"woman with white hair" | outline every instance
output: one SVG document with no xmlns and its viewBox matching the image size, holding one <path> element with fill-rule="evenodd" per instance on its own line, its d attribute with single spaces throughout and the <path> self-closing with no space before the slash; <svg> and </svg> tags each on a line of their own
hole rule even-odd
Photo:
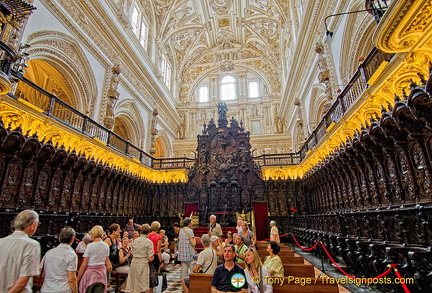
<svg viewBox="0 0 432 293">
<path fill-rule="evenodd" d="M 271 227 L 270 234 L 270 241 L 274 241 L 279 244 L 280 243 L 279 232 L 277 227 L 276 226 L 276 222 L 274 221 L 270 221 L 270 229 Z"/>
<path fill-rule="evenodd" d="M 84 253 L 87 245 L 93 240 L 89 234 L 85 234 L 85 235 L 82 240 L 77 246 L 75 250 L 76 250 L 76 253 Z"/>
<path fill-rule="evenodd" d="M 134 293 L 138 293 L 145 292 L 149 290 L 149 264 L 154 258 L 153 242 L 147 238 L 149 233 L 150 233 L 151 229 L 150 225 L 146 224 L 142 224 L 140 228 L 140 235 L 137 239 L 132 242 L 132 246 L 133 258 L 130 267 L 126 288 L 126 292 Z"/>
<path fill-rule="evenodd" d="M 216 236 L 211 236 L 210 238 L 210 242 L 211 246 L 214 250 L 217 256 L 218 260 L 222 260 L 223 256 L 223 248 L 221 247 L 220 238 Z"/>
</svg>

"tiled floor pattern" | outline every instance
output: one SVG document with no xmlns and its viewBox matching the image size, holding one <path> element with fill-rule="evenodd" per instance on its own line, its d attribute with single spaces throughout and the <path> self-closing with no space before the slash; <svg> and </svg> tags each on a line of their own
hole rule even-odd
<svg viewBox="0 0 432 293">
<path fill-rule="evenodd" d="M 169 264 L 166 269 L 170 271 L 167 274 L 167 280 L 168 286 L 167 290 L 163 291 L 166 293 L 178 293 L 183 292 L 180 280 L 180 266 L 176 265 Z"/>
</svg>

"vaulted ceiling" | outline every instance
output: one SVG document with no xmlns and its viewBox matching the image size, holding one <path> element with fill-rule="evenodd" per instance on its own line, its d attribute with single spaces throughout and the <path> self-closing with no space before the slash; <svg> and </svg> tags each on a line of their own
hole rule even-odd
<svg viewBox="0 0 432 293">
<path fill-rule="evenodd" d="M 232 71 L 246 68 L 253 71 L 265 80 L 269 86 L 269 94 L 279 98 L 282 86 L 280 73 L 283 65 L 283 53 L 289 44 L 281 41 L 288 34 L 286 30 L 289 12 L 289 1 L 282 0 L 158 0 L 151 2 L 157 27 L 156 37 L 160 36 L 159 49 L 168 56 L 173 64 L 175 79 L 181 86 L 178 94 L 179 102 L 184 105 L 188 103 L 187 98 L 188 91 L 193 83 L 204 75 L 216 70 L 225 71 Z"/>
</svg>

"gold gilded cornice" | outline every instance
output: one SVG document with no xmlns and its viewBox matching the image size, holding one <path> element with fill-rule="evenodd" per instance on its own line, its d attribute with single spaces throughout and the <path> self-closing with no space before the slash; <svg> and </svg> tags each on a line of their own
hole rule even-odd
<svg viewBox="0 0 432 293">
<path fill-rule="evenodd" d="M 406 54 L 404 58 L 400 58 L 391 62 L 386 70 L 378 79 L 375 84 L 371 86 L 360 96 L 355 104 L 349 109 L 345 115 L 327 134 L 315 148 L 308 153 L 306 157 L 296 168 L 294 174 L 301 177 L 307 172 L 333 152 L 342 143 L 351 138 L 356 130 L 360 130 L 361 126 L 369 123 L 371 116 L 375 113 L 379 114 L 382 106 L 387 107 L 388 103 L 393 105 L 394 101 L 394 94 L 402 95 L 404 90 L 408 94 L 410 80 L 419 81 L 418 73 L 422 73 L 425 77 L 428 73 L 427 69 L 430 61 L 432 62 L 432 50 L 418 50 Z"/>
<path fill-rule="evenodd" d="M 393 2 L 385 13 L 374 34 L 373 39 L 374 44 L 381 50 L 390 53 L 407 52 L 421 47 L 426 44 L 430 44 L 430 39 L 432 36 L 432 0 L 399 0 Z"/>
<path fill-rule="evenodd" d="M 283 166 L 265 167 L 265 166 L 261 168 L 261 178 L 265 180 L 274 179 L 272 180 L 283 179 L 281 180 L 290 179 L 302 178 L 305 172 L 298 166 Z"/>
<path fill-rule="evenodd" d="M 369 121 L 372 114 L 380 112 L 382 105 L 387 106 L 387 102 L 393 105 L 394 93 L 401 95 L 404 89 L 408 92 L 410 78 L 418 82 L 418 72 L 427 75 L 428 64 L 432 61 L 432 50 L 427 49 L 412 51 L 406 54 L 402 54 L 395 58 L 387 65 L 369 88 L 358 98 L 356 103 L 349 109 L 344 117 L 333 126 L 317 146 L 309 152 L 301 164 L 294 166 L 261 167 L 261 178 L 265 180 L 272 179 L 302 178 L 304 174 L 318 164 L 334 151 L 340 144 L 344 142 Z M 53 145 L 63 146 L 69 151 L 75 150 L 78 154 L 82 154 L 89 158 L 99 160 L 110 166 L 127 171 L 135 175 L 153 182 L 187 182 L 187 170 L 161 171 L 154 170 L 137 161 L 114 151 L 101 142 L 75 131 L 64 125 L 44 115 L 36 108 L 6 96 L 0 96 L 0 114 L 6 127 L 13 129 L 19 126 L 26 133 L 30 135 L 37 133 L 41 140 L 52 141 Z"/>
<path fill-rule="evenodd" d="M 165 170 L 161 171 L 153 169 L 144 165 L 137 160 L 116 152 L 99 140 L 93 139 L 62 124 L 42 114 L 36 108 L 28 107 L 27 103 L 22 103 L 4 95 L 0 97 L 0 116 L 2 117 L 5 127 L 12 129 L 21 128 L 23 134 L 32 135 L 36 133 L 38 137 L 41 141 L 51 141 L 54 146 L 58 147 L 63 146 L 67 151 L 71 151 L 75 150 L 76 153 L 103 163 L 113 168 L 124 170 L 136 176 L 147 180 L 151 182 L 185 182 L 187 178 L 186 170 Z"/>
</svg>

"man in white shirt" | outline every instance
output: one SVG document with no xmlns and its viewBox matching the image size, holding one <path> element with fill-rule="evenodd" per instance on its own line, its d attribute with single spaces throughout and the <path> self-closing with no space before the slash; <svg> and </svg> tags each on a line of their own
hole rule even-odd
<svg viewBox="0 0 432 293">
<path fill-rule="evenodd" d="M 194 273 L 200 273 L 198 272 L 209 274 L 213 274 L 215 269 L 217 266 L 217 257 L 216 253 L 211 246 L 210 236 L 204 233 L 201 238 L 201 242 L 204 248 L 204 250 L 199 253 L 197 261 L 195 266 L 192 271 Z M 190 279 L 189 276 L 181 280 L 182 286 L 185 293 L 189 293 L 189 283 Z"/>
<path fill-rule="evenodd" d="M 209 230 L 208 234 L 210 235 L 208 236 L 213 236 L 222 237 L 223 235 L 222 229 L 220 225 L 221 224 L 216 223 L 216 217 L 215 215 L 211 215 L 209 219 L 210 221 Z"/>
<path fill-rule="evenodd" d="M 0 239 L 0 251 L 2 255 L 0 258 L 0 292 L 11 292 L 32 293 L 32 277 L 39 275 L 39 266 L 41 250 L 39 242 L 28 237 L 34 235 L 39 224 L 39 216 L 34 210 L 24 210 L 17 215 L 13 222 L 14 233 L 4 238 Z"/>
<path fill-rule="evenodd" d="M 55 248 L 52 249 L 47 252 L 42 260 L 41 265 L 45 275 L 44 282 L 40 293 L 78 293 L 77 278 L 76 273 L 78 260 L 77 255 L 71 247 L 71 244 L 74 242 L 76 234 L 73 228 L 69 227 L 66 227 L 61 230 L 59 237 L 60 244 Z"/>
</svg>

